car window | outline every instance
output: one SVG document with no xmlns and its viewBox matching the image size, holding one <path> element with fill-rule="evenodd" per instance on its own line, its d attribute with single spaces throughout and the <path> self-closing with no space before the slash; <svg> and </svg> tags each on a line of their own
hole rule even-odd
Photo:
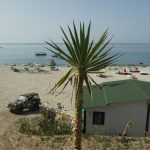
<svg viewBox="0 0 150 150">
<path fill-rule="evenodd" d="M 26 99 L 26 97 L 24 96 L 19 96 L 18 100 L 21 101 L 25 101 Z"/>
<path fill-rule="evenodd" d="M 35 99 L 40 97 L 37 95 L 34 96 Z"/>
</svg>

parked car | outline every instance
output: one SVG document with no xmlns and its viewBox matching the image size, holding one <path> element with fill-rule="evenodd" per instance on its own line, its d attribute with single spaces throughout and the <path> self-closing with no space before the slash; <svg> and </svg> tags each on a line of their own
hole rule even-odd
<svg viewBox="0 0 150 150">
<path fill-rule="evenodd" d="M 14 102 L 9 103 L 7 107 L 9 108 L 10 112 L 15 113 L 23 113 L 24 109 L 37 110 L 39 109 L 39 105 L 41 104 L 41 101 L 39 97 L 38 93 L 30 93 L 26 94 L 20 95 L 18 99 Z"/>
</svg>

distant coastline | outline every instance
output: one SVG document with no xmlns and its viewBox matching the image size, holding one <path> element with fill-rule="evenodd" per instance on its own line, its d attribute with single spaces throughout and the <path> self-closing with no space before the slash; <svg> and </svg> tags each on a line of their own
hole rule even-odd
<svg viewBox="0 0 150 150">
<path fill-rule="evenodd" d="M 45 44 L 45 42 L 0 42 L 0 44 Z M 136 45 L 134 44 L 138 45 L 136 44 L 141 45 L 145 44 L 149 45 L 150 43 L 150 42 L 148 43 L 129 43 L 131 42 L 127 43 L 129 42 L 125 43 L 127 42 L 124 43 L 120 42 L 122 43 L 115 42 L 111 42 L 113 43 L 109 43 L 112 44 L 122 45 L 126 44 L 125 45 L 127 44 Z M 63 44 L 65 43 L 59 42 L 54 42 L 57 44 Z"/>
</svg>

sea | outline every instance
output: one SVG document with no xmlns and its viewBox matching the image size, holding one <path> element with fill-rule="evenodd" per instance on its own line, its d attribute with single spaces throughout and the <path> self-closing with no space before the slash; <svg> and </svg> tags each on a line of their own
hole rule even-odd
<svg viewBox="0 0 150 150">
<path fill-rule="evenodd" d="M 44 43 L 0 43 L 0 64 L 19 64 L 38 63 L 47 64 L 49 60 L 49 59 L 53 59 L 59 67 L 60 66 L 64 66 L 69 65 L 64 61 L 62 61 L 62 60 L 55 57 L 52 57 L 52 53 L 46 48 L 48 46 Z M 150 65 L 150 43 L 143 44 L 141 43 L 111 43 L 108 47 L 108 48 L 112 46 L 113 46 L 113 48 L 110 55 L 117 53 L 121 53 L 122 55 L 115 63 L 115 65 L 140 65 L 138 64 Z M 37 56 L 34 54 L 38 52 L 44 52 L 48 54 L 45 56 Z M 62 43 L 58 43 L 59 46 L 65 50 L 63 51 L 67 51 L 65 45 Z"/>
</svg>

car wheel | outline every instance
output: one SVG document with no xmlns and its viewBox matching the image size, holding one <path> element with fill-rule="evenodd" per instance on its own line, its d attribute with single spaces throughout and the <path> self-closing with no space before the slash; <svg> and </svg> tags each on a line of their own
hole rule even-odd
<svg viewBox="0 0 150 150">
<path fill-rule="evenodd" d="M 13 113 L 14 112 L 12 108 L 9 108 L 9 111 Z"/>
<path fill-rule="evenodd" d="M 21 108 L 18 108 L 17 112 L 18 114 L 22 114 L 23 112 L 23 107 L 19 107 Z"/>
<path fill-rule="evenodd" d="M 35 104 L 33 108 L 31 109 L 34 110 L 39 110 L 39 104 Z"/>
</svg>

